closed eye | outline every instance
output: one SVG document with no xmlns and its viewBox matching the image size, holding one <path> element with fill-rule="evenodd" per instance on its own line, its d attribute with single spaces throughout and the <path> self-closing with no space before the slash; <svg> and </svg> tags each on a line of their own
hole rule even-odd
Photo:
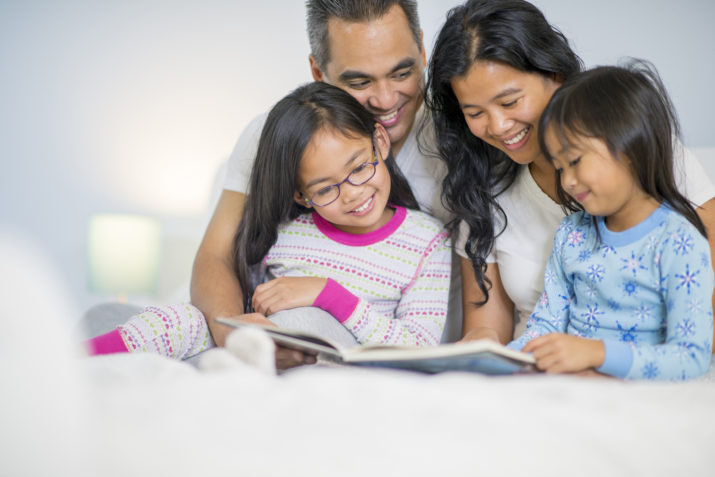
<svg viewBox="0 0 715 477">
<path fill-rule="evenodd" d="M 359 173 L 364 171 L 367 167 L 371 165 L 370 163 L 366 162 L 365 162 L 361 164 L 354 169 L 353 170 L 351 174 L 359 174 Z"/>
<path fill-rule="evenodd" d="M 330 186 L 322 188 L 315 192 L 314 196 L 325 196 L 329 194 L 334 186 Z"/>
<path fill-rule="evenodd" d="M 364 80 L 360 81 L 357 81 L 349 82 L 347 86 L 353 89 L 365 89 L 369 84 L 369 80 Z"/>
<path fill-rule="evenodd" d="M 395 76 L 396 79 L 405 79 L 411 76 L 412 72 L 412 68 L 408 68 L 410 69 L 403 70 L 397 73 Z"/>
</svg>

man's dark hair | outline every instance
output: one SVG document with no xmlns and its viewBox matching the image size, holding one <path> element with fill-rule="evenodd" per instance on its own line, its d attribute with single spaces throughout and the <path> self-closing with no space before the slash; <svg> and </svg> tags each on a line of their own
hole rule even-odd
<svg viewBox="0 0 715 477">
<path fill-rule="evenodd" d="M 350 22 L 365 22 L 381 18 L 395 5 L 399 6 L 404 12 L 414 39 L 420 49 L 422 47 L 419 21 L 416 1 L 412 0 L 308 0 L 306 4 L 307 30 L 312 55 L 323 72 L 330 59 L 330 50 L 328 42 L 328 23 L 330 19 L 335 18 Z"/>
</svg>

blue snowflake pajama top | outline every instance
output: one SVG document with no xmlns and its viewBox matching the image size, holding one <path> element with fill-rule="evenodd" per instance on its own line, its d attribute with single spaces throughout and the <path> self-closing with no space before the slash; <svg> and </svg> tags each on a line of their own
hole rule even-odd
<svg viewBox="0 0 715 477">
<path fill-rule="evenodd" d="M 554 332 L 602 340 L 606 351 L 604 363 L 597 370 L 610 375 L 632 379 L 688 379 L 704 373 L 710 364 L 713 333 L 713 315 L 712 310 L 713 276 L 708 242 L 684 217 L 665 206 L 660 206 L 645 221 L 623 232 L 612 232 L 606 228 L 603 217 L 594 218 L 585 212 L 578 212 L 563 219 L 555 236 L 553 249 L 545 270 L 545 289 L 528 321 L 526 332 L 509 346 L 519 349 L 535 337 Z"/>
</svg>

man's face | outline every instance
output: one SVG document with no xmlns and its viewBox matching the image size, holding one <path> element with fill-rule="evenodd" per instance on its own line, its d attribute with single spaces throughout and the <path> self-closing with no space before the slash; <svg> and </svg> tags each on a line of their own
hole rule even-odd
<svg viewBox="0 0 715 477">
<path fill-rule="evenodd" d="M 320 70 L 311 56 L 311 68 L 314 78 L 319 81 L 325 81 L 348 92 L 362 104 L 388 132 L 394 154 L 399 151 L 412 128 L 417 110 L 421 104 L 426 60 L 423 46 L 415 42 L 403 10 L 399 5 L 395 5 L 381 18 L 375 21 L 355 23 L 336 19 L 329 20 L 328 29 L 330 60 L 324 71 Z"/>
</svg>

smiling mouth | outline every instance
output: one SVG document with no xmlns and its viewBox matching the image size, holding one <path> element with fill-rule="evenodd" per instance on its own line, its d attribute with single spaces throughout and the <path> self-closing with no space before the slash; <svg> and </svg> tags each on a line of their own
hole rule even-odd
<svg viewBox="0 0 715 477">
<path fill-rule="evenodd" d="M 384 115 L 376 115 L 375 118 L 378 122 L 380 122 L 385 128 L 394 126 L 397 122 L 400 116 L 400 114 L 404 107 L 404 104 L 391 113 Z"/>
<path fill-rule="evenodd" d="M 581 203 L 587 197 L 589 193 L 587 192 L 582 192 L 578 194 L 575 194 L 575 199 L 579 202 Z"/>
<path fill-rule="evenodd" d="M 507 140 L 503 140 L 503 143 L 507 145 L 513 145 L 519 143 L 524 138 L 531 128 L 532 127 L 528 126 L 518 133 L 512 138 Z"/>
<path fill-rule="evenodd" d="M 374 194 L 361 206 L 351 211 L 351 213 L 356 213 L 358 214 L 363 212 L 367 210 L 371 205 L 374 199 Z"/>
</svg>

